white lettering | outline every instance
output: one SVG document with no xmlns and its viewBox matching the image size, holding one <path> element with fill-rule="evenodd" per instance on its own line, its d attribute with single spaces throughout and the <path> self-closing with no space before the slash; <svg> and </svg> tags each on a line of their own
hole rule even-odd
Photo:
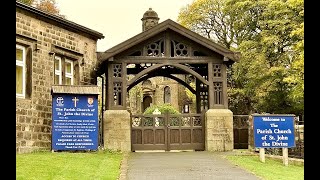
<svg viewBox="0 0 320 180">
<path fill-rule="evenodd" d="M 271 129 L 267 129 L 261 130 L 262 129 L 257 129 L 257 134 L 272 134 L 272 130 Z"/>
<path fill-rule="evenodd" d="M 273 146 L 280 146 L 287 147 L 288 145 L 288 143 L 278 142 L 274 142 L 273 140 L 272 145 Z"/>
<path fill-rule="evenodd" d="M 274 133 L 279 134 L 291 134 L 292 133 L 290 129 L 285 130 L 275 129 L 274 128 Z"/>
<path fill-rule="evenodd" d="M 278 118 L 262 117 L 262 120 L 265 121 L 280 121 L 280 119 Z"/>
<path fill-rule="evenodd" d="M 282 140 L 288 140 L 288 137 L 286 136 L 280 135 L 282 136 L 277 135 L 277 141 Z"/>
</svg>

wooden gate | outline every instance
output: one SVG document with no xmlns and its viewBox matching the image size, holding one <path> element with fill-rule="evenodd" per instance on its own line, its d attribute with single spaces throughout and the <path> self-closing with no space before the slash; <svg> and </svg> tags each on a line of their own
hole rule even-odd
<svg viewBox="0 0 320 180">
<path fill-rule="evenodd" d="M 249 121 L 249 115 L 233 115 L 233 122 L 234 140 L 234 149 L 248 149 L 248 139 Z"/>
<path fill-rule="evenodd" d="M 203 114 L 162 114 L 160 115 L 131 115 L 131 138 L 132 151 L 141 150 L 163 150 L 167 151 L 174 150 L 204 150 L 204 118 Z"/>
</svg>

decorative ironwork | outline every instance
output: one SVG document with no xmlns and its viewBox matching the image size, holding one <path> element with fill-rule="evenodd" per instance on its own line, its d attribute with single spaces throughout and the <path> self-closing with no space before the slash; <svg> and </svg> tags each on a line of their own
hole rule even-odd
<svg viewBox="0 0 320 180">
<path fill-rule="evenodd" d="M 222 82 L 215 82 L 213 83 L 214 89 L 214 103 L 217 104 L 223 104 L 222 99 Z"/>
<path fill-rule="evenodd" d="M 213 64 L 213 76 L 216 77 L 222 77 L 221 66 L 221 64 Z"/>
<path fill-rule="evenodd" d="M 112 65 L 113 69 L 113 77 L 121 77 L 122 67 L 122 65 L 120 64 L 114 64 Z"/>
<path fill-rule="evenodd" d="M 164 41 L 162 40 L 160 40 L 149 44 L 146 46 L 147 50 L 147 55 L 150 56 L 164 56 L 164 43 L 163 43 Z"/>
<path fill-rule="evenodd" d="M 122 83 L 120 82 L 114 82 L 113 85 L 113 93 L 114 101 L 114 105 L 122 105 L 122 99 L 121 101 L 122 91 Z"/>
</svg>

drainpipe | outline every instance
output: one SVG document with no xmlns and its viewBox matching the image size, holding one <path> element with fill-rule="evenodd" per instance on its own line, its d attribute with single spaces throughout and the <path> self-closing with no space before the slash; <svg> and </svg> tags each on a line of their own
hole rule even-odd
<svg viewBox="0 0 320 180">
<path fill-rule="evenodd" d="M 102 78 L 102 92 L 101 90 L 102 94 L 101 97 L 102 101 L 101 104 L 102 102 L 101 107 L 101 114 L 102 112 L 101 117 L 101 123 L 100 121 L 101 125 L 101 135 L 99 145 L 100 143 L 100 147 L 103 147 L 103 136 L 104 138 L 103 133 L 104 131 L 103 130 L 104 128 L 103 127 L 104 111 L 104 77 L 102 75 L 98 77 Z"/>
</svg>

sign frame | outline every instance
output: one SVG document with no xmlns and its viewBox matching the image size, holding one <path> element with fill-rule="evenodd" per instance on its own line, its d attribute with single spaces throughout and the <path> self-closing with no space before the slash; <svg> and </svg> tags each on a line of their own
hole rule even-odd
<svg viewBox="0 0 320 180">
<path fill-rule="evenodd" d="M 296 146 L 295 141 L 295 118 L 294 120 L 295 115 L 291 114 L 252 114 L 253 120 L 253 130 L 254 148 L 290 148 Z"/>
<path fill-rule="evenodd" d="M 52 110 L 51 147 L 52 151 L 69 151 L 94 150 L 94 151 L 98 150 L 99 144 L 99 112 L 98 99 L 99 91 L 98 86 L 90 85 L 56 85 L 52 87 Z"/>
</svg>

